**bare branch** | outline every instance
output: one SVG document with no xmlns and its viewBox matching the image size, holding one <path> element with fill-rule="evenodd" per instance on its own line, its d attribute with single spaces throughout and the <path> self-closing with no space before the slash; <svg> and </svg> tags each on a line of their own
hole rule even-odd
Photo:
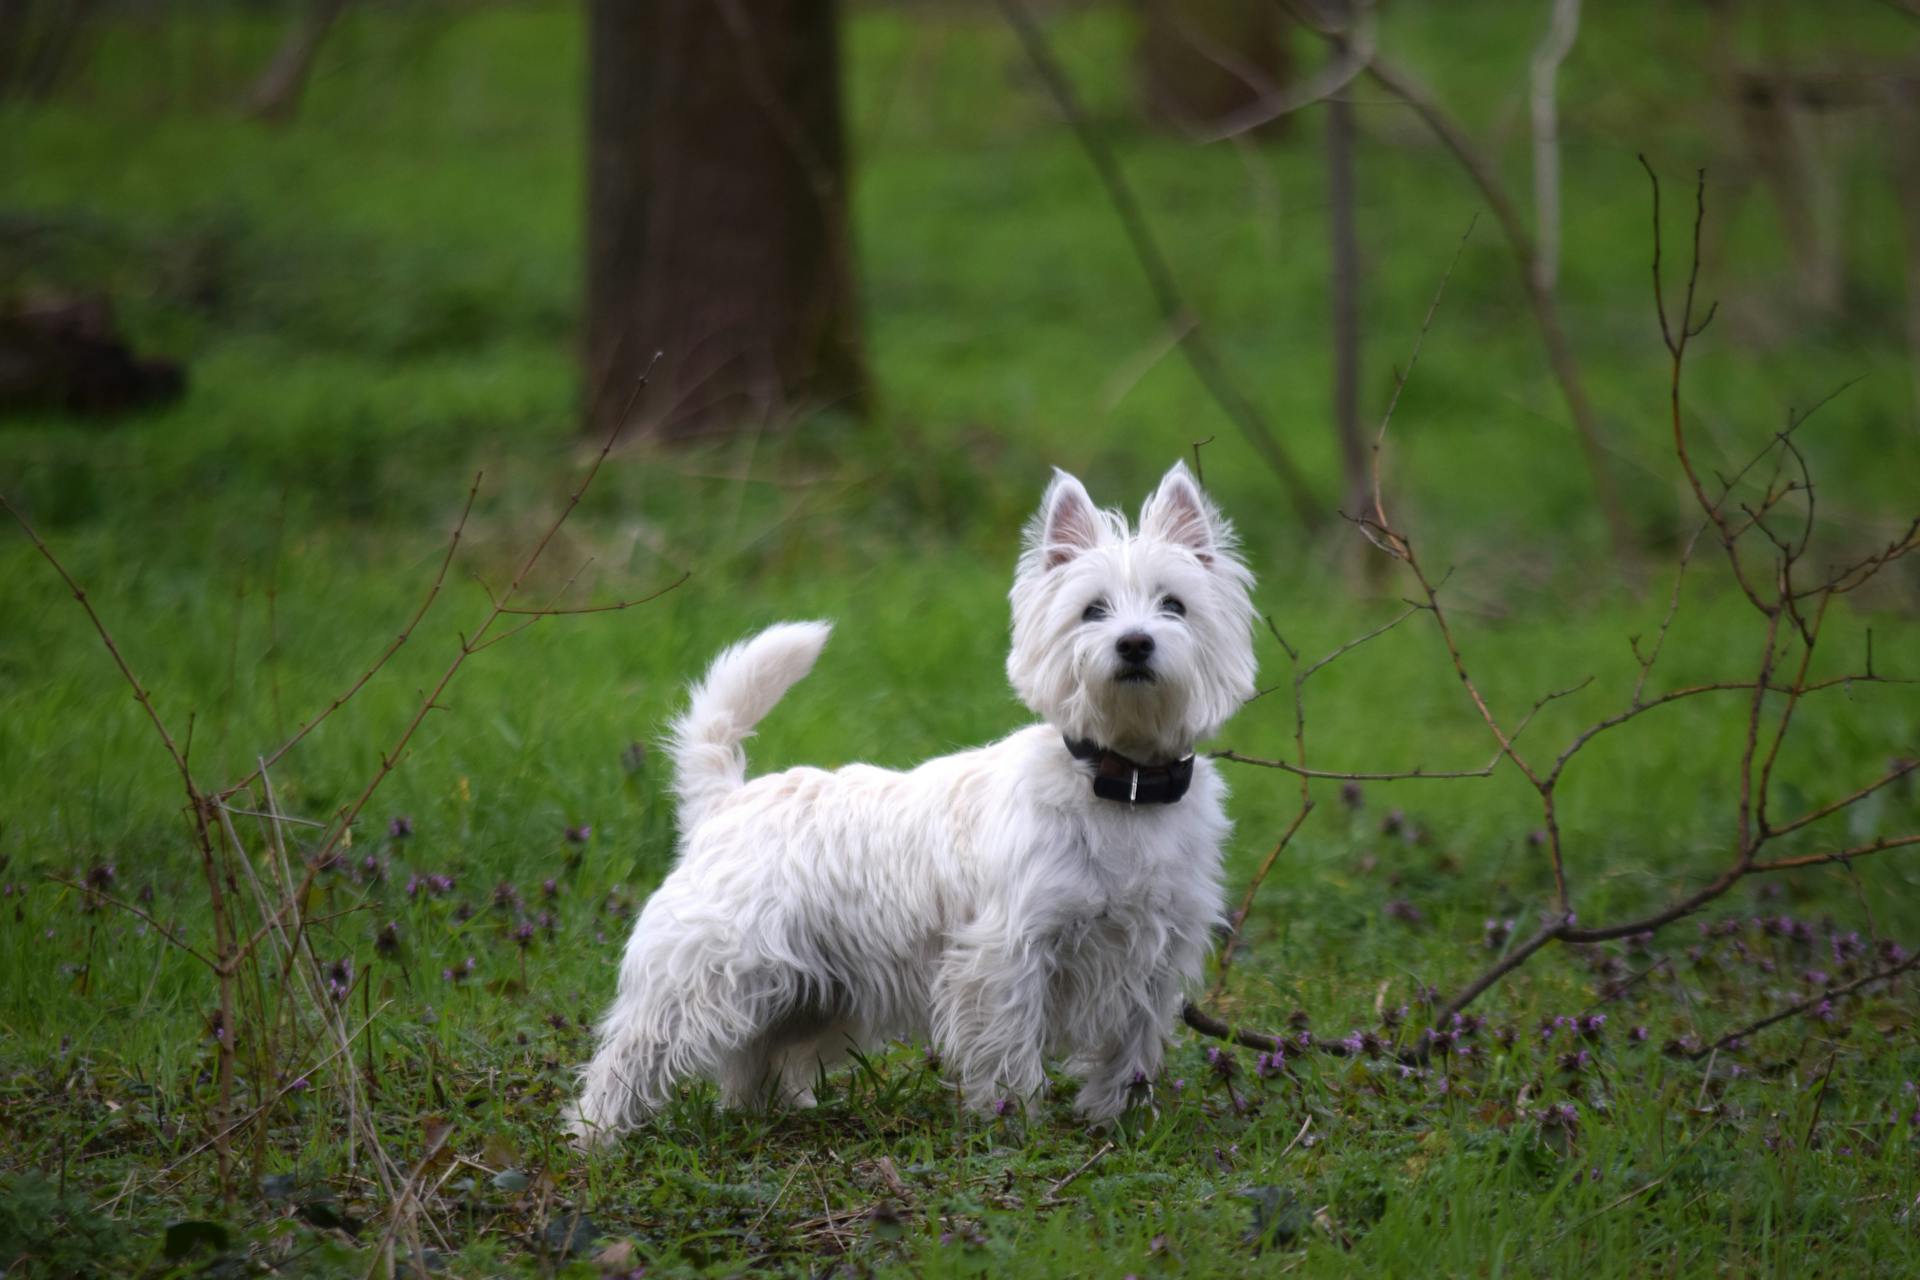
<svg viewBox="0 0 1920 1280">
<path fill-rule="evenodd" d="M 1231 378 L 1179 290 L 1170 267 L 1111 148 L 1084 109 L 1071 82 L 1023 0 L 998 0 L 999 7 L 1093 166 L 1126 233 L 1156 301 L 1162 319 L 1170 325 L 1184 326 L 1179 347 L 1214 400 L 1281 480 L 1301 523 L 1311 530 L 1321 522 L 1321 505 L 1302 473 L 1271 428 Z"/>
</svg>

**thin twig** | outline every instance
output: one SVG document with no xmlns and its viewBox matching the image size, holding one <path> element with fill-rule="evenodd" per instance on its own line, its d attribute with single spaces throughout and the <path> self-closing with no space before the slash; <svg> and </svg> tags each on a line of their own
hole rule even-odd
<svg viewBox="0 0 1920 1280">
<path fill-rule="evenodd" d="M 1178 288 L 1173 272 L 1113 151 L 1084 108 L 1070 80 L 1023 0 L 996 0 L 1055 103 L 1066 118 L 1103 185 L 1145 275 L 1163 322 L 1185 328 L 1180 340 L 1181 351 L 1214 400 L 1279 478 L 1301 523 L 1311 531 L 1321 522 L 1321 505 L 1304 476 L 1275 433 L 1230 376 Z"/>
</svg>

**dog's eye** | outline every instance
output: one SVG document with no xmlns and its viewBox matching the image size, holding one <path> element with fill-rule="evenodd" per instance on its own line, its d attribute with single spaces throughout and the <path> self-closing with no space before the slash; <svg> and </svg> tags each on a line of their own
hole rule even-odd
<svg viewBox="0 0 1920 1280">
<path fill-rule="evenodd" d="M 1187 611 L 1185 605 L 1179 598 L 1170 595 L 1163 598 L 1161 605 L 1162 612 L 1170 613 L 1176 616 L 1185 616 Z"/>
<path fill-rule="evenodd" d="M 1103 599 L 1098 599 L 1087 605 L 1082 614 L 1082 622 L 1094 622 L 1106 619 L 1110 612 L 1107 602 Z"/>
</svg>

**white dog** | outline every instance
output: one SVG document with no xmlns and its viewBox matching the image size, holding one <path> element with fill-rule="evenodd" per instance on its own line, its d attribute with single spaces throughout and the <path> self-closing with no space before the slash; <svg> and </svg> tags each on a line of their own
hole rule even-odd
<svg viewBox="0 0 1920 1280">
<path fill-rule="evenodd" d="M 817 1074 L 840 1059 L 895 1038 L 928 1038 L 970 1107 L 1036 1094 L 1049 1056 L 1063 1055 L 1080 1084 L 1076 1108 L 1092 1121 L 1114 1117 L 1158 1071 L 1184 989 L 1197 981 L 1221 907 L 1220 859 L 1229 824 L 1215 767 L 1192 753 L 1254 692 L 1251 581 L 1229 529 L 1182 464 L 1174 466 L 1144 506 L 1136 533 L 1118 511 L 1098 511 L 1077 479 L 1058 472 L 1028 533 L 1013 587 L 1009 678 L 1022 700 L 1045 720 L 986 747 L 932 760 L 905 774 L 860 764 L 829 772 L 804 767 L 747 781 L 742 743 L 787 690 L 811 669 L 830 633 L 824 622 L 779 624 L 720 655 L 671 731 L 681 833 L 680 860 L 637 919 L 570 1125 L 584 1142 L 635 1126 L 691 1077 L 715 1080 L 728 1105 L 809 1104 Z"/>
</svg>

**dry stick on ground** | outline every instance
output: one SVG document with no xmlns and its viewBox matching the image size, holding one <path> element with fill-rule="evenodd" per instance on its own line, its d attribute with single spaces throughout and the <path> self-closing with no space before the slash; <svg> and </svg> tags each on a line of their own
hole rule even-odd
<svg viewBox="0 0 1920 1280">
<path fill-rule="evenodd" d="M 1162 319 L 1180 335 L 1179 346 L 1208 392 L 1279 478 L 1301 523 L 1310 530 L 1321 524 L 1321 502 L 1273 430 L 1231 377 L 1179 290 L 1170 267 L 1110 146 L 1086 113 L 1068 77 L 1022 0 L 998 0 L 999 6 L 1057 106 L 1068 121 L 1106 191 L 1149 284 Z"/>
<path fill-rule="evenodd" d="M 1699 233 L 1705 214 L 1703 174 L 1694 223 L 1695 254 L 1679 316 L 1669 316 L 1658 267 L 1660 244 L 1657 215 L 1654 244 L 1656 305 L 1661 331 L 1672 360 L 1671 412 L 1675 454 L 1708 527 L 1717 533 L 1736 581 L 1764 622 L 1754 678 L 1703 683 L 1649 697 L 1644 693 L 1678 608 L 1680 586 L 1699 537 L 1688 540 L 1658 634 L 1644 653 L 1636 638 L 1631 642 L 1639 669 L 1627 707 L 1576 734 L 1549 766 L 1534 765 L 1515 743 L 1531 712 L 1508 731 L 1473 681 L 1434 584 L 1406 534 L 1393 526 L 1375 488 L 1374 511 L 1355 520 L 1371 542 L 1403 562 L 1421 590 L 1416 607 L 1431 614 L 1455 674 L 1500 750 L 1533 787 L 1541 803 L 1556 904 L 1539 928 L 1439 1006 L 1430 1025 L 1438 1027 L 1553 943 L 1590 944 L 1651 933 L 1705 907 L 1748 876 L 1857 860 L 1881 852 L 1920 845 L 1920 833 L 1881 837 L 1852 847 L 1760 860 L 1759 852 L 1774 841 L 1843 811 L 1917 770 L 1916 761 L 1897 761 L 1881 776 L 1782 822 L 1769 816 L 1774 772 L 1801 701 L 1822 690 L 1898 680 L 1873 670 L 1870 643 L 1864 672 L 1813 680 L 1812 662 L 1832 597 L 1855 589 L 1888 564 L 1915 550 L 1920 518 L 1886 546 L 1809 586 L 1796 583 L 1811 542 L 1811 510 L 1797 539 L 1782 537 L 1767 527 L 1764 516 L 1793 491 L 1812 501 L 1812 482 L 1791 433 L 1806 420 L 1799 415 L 1761 451 L 1790 455 L 1802 478 L 1768 494 L 1745 522 L 1736 524 L 1726 513 L 1735 486 L 1760 460 L 1751 461 L 1710 498 L 1688 451 L 1679 392 L 1687 344 L 1705 328 L 1713 309 L 1695 321 Z M 1746 703 L 1732 826 L 1734 857 L 1718 875 L 1695 891 L 1638 918 L 1586 928 L 1578 925 L 1555 809 L 1556 789 L 1571 761 L 1596 737 L 1661 706 L 1692 697 L 1733 690 L 1744 694 Z M 1703 1053 L 1830 999 L 1847 996 L 1911 970 L 1919 960 L 1909 956 L 1891 967 L 1830 990 L 1721 1039 Z M 1185 1020 L 1199 1032 L 1264 1050 L 1279 1042 L 1271 1034 L 1234 1028 L 1190 1005 Z M 1764 576 L 1743 557 L 1739 539 L 1758 529 L 1772 551 Z M 1221 758 L 1287 769 L 1305 779 L 1334 773 L 1224 753 Z M 1296 744 L 1305 735 L 1296 719 Z"/>
</svg>

